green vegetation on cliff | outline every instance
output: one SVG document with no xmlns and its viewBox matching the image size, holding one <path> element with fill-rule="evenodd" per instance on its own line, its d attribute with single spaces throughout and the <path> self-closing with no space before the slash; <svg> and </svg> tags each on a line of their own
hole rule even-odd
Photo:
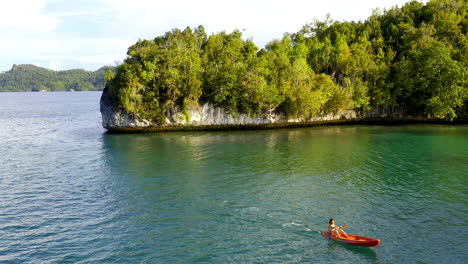
<svg viewBox="0 0 468 264">
<path fill-rule="evenodd" d="M 105 66 L 94 72 L 79 69 L 60 71 L 55 71 L 31 65 L 13 65 L 12 70 L 0 73 L 0 92 L 13 92 L 36 91 L 69 91 L 73 90 L 78 91 L 93 91 L 104 90 L 105 82 L 104 78 L 107 71 L 114 71 L 114 67 Z"/>
<path fill-rule="evenodd" d="M 164 122 L 166 114 L 176 108 L 185 109 L 191 104 L 210 103 L 224 108 L 232 114 L 247 113 L 253 116 L 266 116 L 272 113 L 283 113 L 290 118 L 305 118 L 350 110 L 369 115 L 428 116 L 449 119 L 467 117 L 468 15 L 468 3 L 463 0 L 433 0 L 425 4 L 415 1 L 384 12 L 376 11 L 364 22 L 334 22 L 330 19 L 305 25 L 299 32 L 285 35 L 282 39 L 272 41 L 260 50 L 250 39 L 244 40 L 240 31 L 223 32 L 207 36 L 202 26 L 192 29 L 188 27 L 184 30 L 175 29 L 153 40 L 141 40 L 129 48 L 125 62 L 117 68 L 115 73 L 110 72 L 106 75 L 107 85 L 103 97 L 115 107 L 122 108 L 131 114 L 160 124 Z"/>
</svg>

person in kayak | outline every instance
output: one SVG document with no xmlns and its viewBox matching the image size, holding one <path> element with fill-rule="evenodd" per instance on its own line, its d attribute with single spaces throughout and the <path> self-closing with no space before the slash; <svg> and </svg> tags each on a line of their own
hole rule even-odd
<svg viewBox="0 0 468 264">
<path fill-rule="evenodd" d="M 348 237 L 347 233 L 342 230 L 344 228 L 346 228 L 346 225 L 339 226 L 335 226 L 335 221 L 332 217 L 329 221 L 328 230 L 330 235 L 331 235 L 335 234 L 338 238 L 342 238 L 341 234 L 344 235 L 345 238 Z"/>
</svg>

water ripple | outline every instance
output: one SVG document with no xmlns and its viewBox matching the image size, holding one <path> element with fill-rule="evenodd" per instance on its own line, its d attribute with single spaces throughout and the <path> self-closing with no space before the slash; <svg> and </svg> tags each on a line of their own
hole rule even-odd
<svg viewBox="0 0 468 264">
<path fill-rule="evenodd" d="M 138 135 L 108 135 L 100 126 L 98 93 L 51 93 L 46 94 L 8 94 L 0 96 L 0 144 L 2 151 L 0 160 L 0 263 L 273 263 L 363 263 L 462 262 L 467 256 L 463 247 L 468 233 L 459 226 L 466 226 L 468 194 L 466 184 L 468 148 L 466 142 L 468 126 L 332 127 L 263 131 L 169 133 Z M 360 249 L 332 242 L 320 236 L 330 217 L 335 217 L 340 224 L 347 224 L 350 232 L 382 239 L 382 245 L 374 249 Z"/>
</svg>

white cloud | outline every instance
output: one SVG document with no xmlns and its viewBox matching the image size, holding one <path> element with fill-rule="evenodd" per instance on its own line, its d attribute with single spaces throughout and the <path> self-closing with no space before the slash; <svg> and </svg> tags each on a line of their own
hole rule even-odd
<svg viewBox="0 0 468 264">
<path fill-rule="evenodd" d="M 132 1 L 122 0 L 100 0 L 101 4 L 105 5 L 115 16 L 111 17 L 111 22 L 107 25 L 109 31 L 128 34 L 138 37 L 155 37 L 175 27 L 179 27 L 204 25 L 208 33 L 215 33 L 224 30 L 231 31 L 235 29 L 245 29 L 245 37 L 253 37 L 255 41 L 262 45 L 275 38 L 279 38 L 286 32 L 294 32 L 315 18 L 322 19 L 329 13 L 335 20 L 362 20 L 368 17 L 373 9 L 377 7 L 384 8 L 389 8 L 395 5 L 402 5 L 409 0 L 356 0 L 352 1 L 334 0 L 292 0 L 288 1 L 280 0 L 246 0 L 228 1 L 204 0 L 192 1 L 178 0 L 166 1 L 136 0 Z"/>
<path fill-rule="evenodd" d="M 48 36 L 44 37 L 37 37 L 33 40 L 27 41 L 20 39 L 0 39 L 2 46 L 0 50 L 0 57 L 5 58 L 11 57 L 10 50 L 16 50 L 21 51 L 14 54 L 14 61 L 10 64 L 4 64 L 2 71 L 10 68 L 12 64 L 28 64 L 34 61 L 36 65 L 57 70 L 73 68 L 84 68 L 90 70 L 94 70 L 105 65 L 114 65 L 115 61 L 122 60 L 128 47 L 134 43 L 134 39 L 92 38 L 72 38 L 62 39 L 57 36 Z"/>
<path fill-rule="evenodd" d="M 159 1 L 155 0 L 97 0 L 93 1 L 39 0 L 16 0 L 12 1 L 3 1 L 0 10 L 0 55 L 2 62 L 0 70 L 6 70 L 14 64 L 37 62 L 44 66 L 58 69 L 69 68 L 82 68 L 94 70 L 103 65 L 108 65 L 125 58 L 127 48 L 140 38 L 151 39 L 174 28 L 196 27 L 203 24 L 208 34 L 224 30 L 245 29 L 244 34 L 246 38 L 252 37 L 259 47 L 276 38 L 281 38 L 285 32 L 295 32 L 315 18 L 323 19 L 328 12 L 336 20 L 362 20 L 368 17 L 374 8 L 389 8 L 395 5 L 400 6 L 410 0 L 356 0 L 352 1 L 340 0 L 269 0 L 240 0 L 232 1 L 200 0 L 196 1 L 184 0 Z"/>
<path fill-rule="evenodd" d="M 59 62 L 53 60 L 51 61 L 50 61 L 48 66 L 46 66 L 46 68 L 54 70 L 61 70 L 62 68 Z"/>
<path fill-rule="evenodd" d="M 0 12 L 0 29 L 5 30 L 23 30 L 32 31 L 40 33 L 49 32 L 54 31 L 60 22 L 60 20 L 56 18 L 45 15 L 42 12 L 45 7 L 47 1 L 41 0 L 15 0 L 13 1 L 2 1 Z"/>
</svg>

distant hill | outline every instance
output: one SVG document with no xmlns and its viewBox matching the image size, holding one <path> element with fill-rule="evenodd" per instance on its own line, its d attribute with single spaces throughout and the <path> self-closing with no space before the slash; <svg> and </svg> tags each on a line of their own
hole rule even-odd
<svg viewBox="0 0 468 264">
<path fill-rule="evenodd" d="M 87 71 L 80 69 L 76 69 L 61 71 L 56 71 L 28 64 L 22 65 L 13 65 L 12 69 L 6 72 L 0 73 L 0 92 L 15 92 L 38 91 L 99 91 L 104 89 L 105 83 L 104 75 L 108 71 L 114 71 L 116 67 L 108 66 L 102 67 L 96 71 Z"/>
</svg>

